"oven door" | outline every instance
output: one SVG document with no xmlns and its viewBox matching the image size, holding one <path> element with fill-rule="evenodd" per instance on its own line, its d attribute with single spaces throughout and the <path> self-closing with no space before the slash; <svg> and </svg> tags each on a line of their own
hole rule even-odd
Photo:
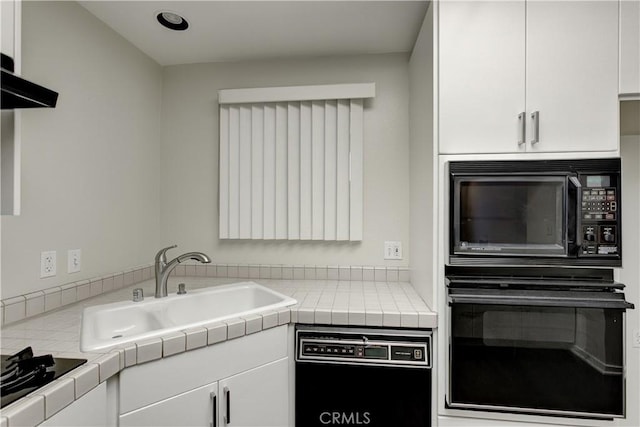
<svg viewBox="0 0 640 427">
<path fill-rule="evenodd" d="M 616 292 L 605 292 L 542 290 L 472 289 L 449 289 L 448 301 L 450 338 L 447 406 L 453 408 L 474 409 L 610 419 L 625 416 L 624 321 L 625 310 L 634 306 L 624 301 L 624 294 Z"/>
</svg>

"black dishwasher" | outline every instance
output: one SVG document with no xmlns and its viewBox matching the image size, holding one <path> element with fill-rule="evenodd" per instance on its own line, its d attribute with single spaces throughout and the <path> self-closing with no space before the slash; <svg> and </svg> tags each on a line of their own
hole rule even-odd
<svg viewBox="0 0 640 427">
<path fill-rule="evenodd" d="M 295 418 L 297 427 L 305 427 L 335 425 L 354 425 L 408 427 L 431 427 L 431 378 L 432 334 L 430 330 L 406 330 L 349 328 L 297 325 L 296 330 L 296 371 Z"/>
</svg>

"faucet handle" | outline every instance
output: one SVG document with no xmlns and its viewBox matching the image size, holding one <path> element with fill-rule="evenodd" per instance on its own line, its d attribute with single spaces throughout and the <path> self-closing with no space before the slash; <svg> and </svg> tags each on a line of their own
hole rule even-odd
<svg viewBox="0 0 640 427">
<path fill-rule="evenodd" d="M 177 245 L 173 244 L 175 245 L 169 246 L 164 248 L 159 251 L 158 252 L 155 257 L 155 261 L 156 263 L 161 262 L 166 262 L 166 252 L 169 250 L 177 247 Z"/>
<path fill-rule="evenodd" d="M 182 295 L 187 293 L 186 288 L 186 287 L 185 283 L 179 283 L 178 285 L 178 289 L 177 293 L 178 295 Z"/>
<path fill-rule="evenodd" d="M 139 302 L 144 300 L 143 289 L 141 288 L 135 288 L 133 291 L 133 302 Z"/>
</svg>

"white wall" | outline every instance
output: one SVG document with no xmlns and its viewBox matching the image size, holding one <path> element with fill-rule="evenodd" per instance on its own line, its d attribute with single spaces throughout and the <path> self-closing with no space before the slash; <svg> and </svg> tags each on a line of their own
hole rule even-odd
<svg viewBox="0 0 640 427">
<path fill-rule="evenodd" d="M 197 250 L 207 252 L 217 263 L 251 263 L 309 265 L 374 265 L 405 266 L 409 265 L 409 164 L 408 135 L 408 64 L 406 55 L 367 55 L 367 56 L 184 65 L 165 67 L 164 72 L 162 130 L 162 211 L 161 223 L 163 244 L 178 243 L 178 251 Z M 217 89 L 343 83 L 376 82 L 376 98 L 365 101 L 364 152 L 364 240 L 358 243 L 336 242 L 239 241 L 218 240 L 218 116 Z M 383 261 L 383 244 L 384 240 L 398 240 L 404 243 L 402 261 Z"/>
<path fill-rule="evenodd" d="M 627 329 L 626 333 L 627 387 L 627 418 L 619 424 L 627 426 L 640 426 L 640 407 L 638 403 L 640 399 L 640 347 L 633 347 L 633 333 L 640 330 L 640 250 L 638 246 L 640 239 L 640 172 L 638 166 L 640 162 L 640 134 L 630 136 L 621 136 L 620 140 L 623 176 L 622 189 L 622 219 L 624 227 L 624 233 L 622 243 L 623 267 L 619 272 L 619 281 L 627 286 L 624 291 L 627 300 L 635 305 L 635 309 L 627 311 L 626 325 Z"/>
<path fill-rule="evenodd" d="M 434 212 L 433 201 L 433 8 L 431 3 L 409 61 L 410 113 L 410 193 L 411 207 L 410 216 L 411 244 L 411 276 L 413 286 L 429 306 L 433 308 L 433 265 L 434 261 L 433 246 L 433 216 Z"/>
<path fill-rule="evenodd" d="M 159 243 L 160 117 L 162 82 L 162 68 L 74 2 L 40 2 L 24 1 L 23 6 L 22 51 L 22 76 L 60 92 L 58 106 L 54 109 L 22 110 L 22 216 L 2 218 L 2 299 L 151 262 Z M 58 275 L 53 278 L 39 279 L 40 252 L 44 250 L 56 250 Z M 66 273 L 67 249 L 82 248 L 82 272 L 70 275 Z"/>
</svg>

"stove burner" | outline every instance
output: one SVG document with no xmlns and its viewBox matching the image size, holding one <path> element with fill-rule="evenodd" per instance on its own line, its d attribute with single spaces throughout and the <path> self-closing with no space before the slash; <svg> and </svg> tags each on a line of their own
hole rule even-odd
<svg viewBox="0 0 640 427">
<path fill-rule="evenodd" d="M 1 356 L 0 391 L 1 400 L 0 407 L 3 407 L 9 404 L 27 394 L 45 385 L 68 372 L 76 367 L 85 363 L 87 359 L 77 359 L 55 358 L 51 355 L 34 356 L 32 347 L 28 347 L 15 354 L 8 356 Z"/>
<path fill-rule="evenodd" d="M 53 369 L 48 369 L 55 364 L 52 355 L 47 355 L 34 357 L 31 347 L 27 348 L 9 357 L 3 364 L 0 376 L 0 388 L 2 395 L 11 393 L 31 385 L 47 384 L 54 375 Z"/>
</svg>

